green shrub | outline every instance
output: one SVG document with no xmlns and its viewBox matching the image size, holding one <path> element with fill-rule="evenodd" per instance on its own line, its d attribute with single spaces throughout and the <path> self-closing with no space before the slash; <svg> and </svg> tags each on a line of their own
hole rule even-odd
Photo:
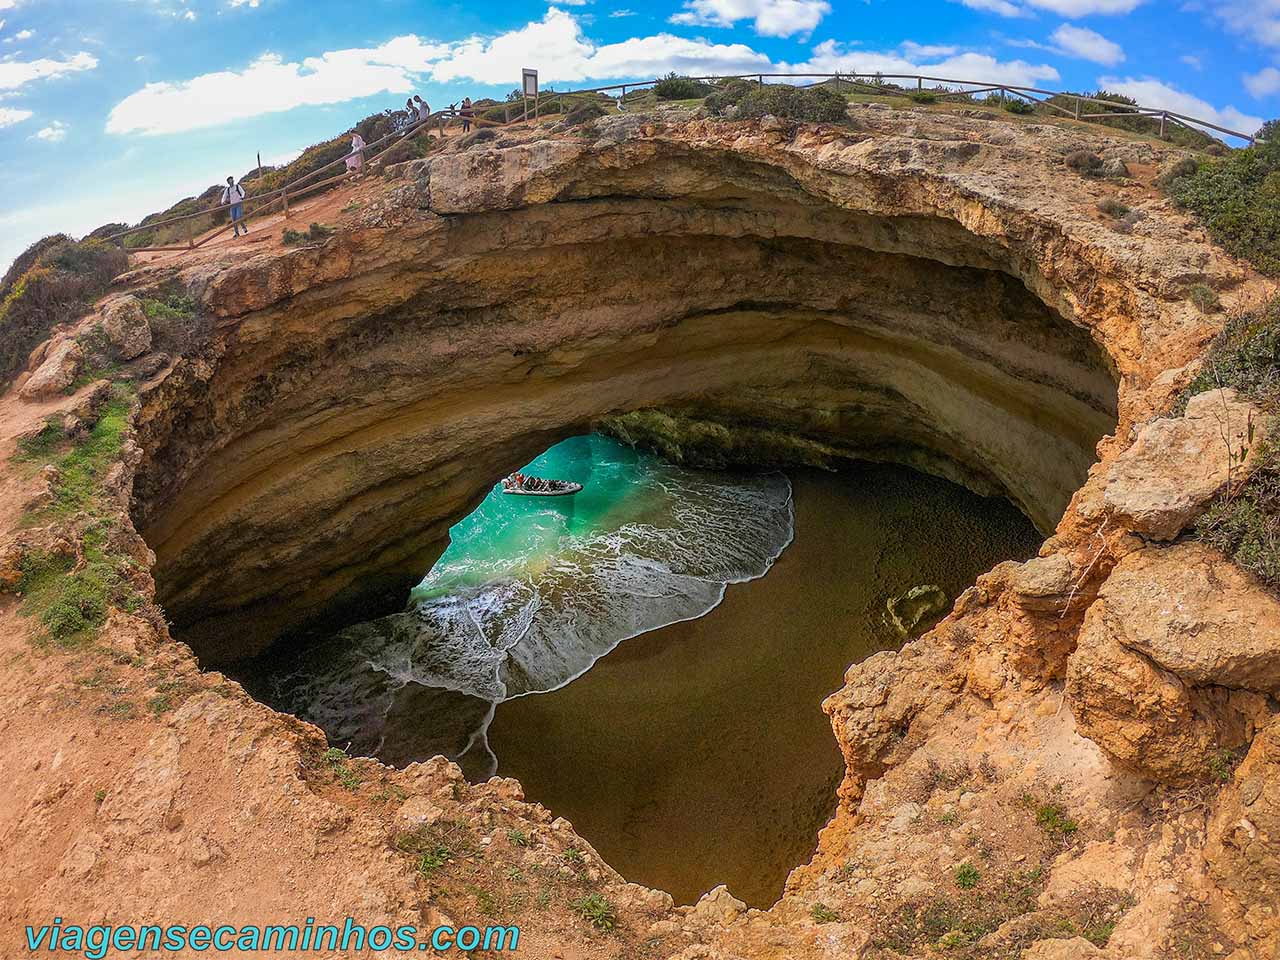
<svg viewBox="0 0 1280 960">
<path fill-rule="evenodd" d="M 563 121 L 565 125 L 570 127 L 577 126 L 607 115 L 607 111 L 600 103 L 588 101 L 573 106 L 571 110 L 567 113 Z"/>
<path fill-rule="evenodd" d="M 812 905 L 810 911 L 811 917 L 816 924 L 825 924 L 835 922 L 839 920 L 839 914 L 823 903 L 819 902 Z"/>
<path fill-rule="evenodd" d="M 753 91 L 759 89 L 759 85 L 745 80 L 735 78 L 719 83 L 714 93 L 707 97 L 704 103 L 706 110 L 713 115 L 718 116 L 724 115 L 728 108 L 738 106 L 745 97 Z"/>
<path fill-rule="evenodd" d="M 1195 536 L 1226 554 L 1274 592 L 1280 593 L 1280 448 L 1273 439 L 1260 442 L 1254 452 L 1254 469 L 1244 486 L 1219 498 L 1197 523 Z M 1220 387 L 1232 387 L 1259 404 L 1273 425 L 1280 414 L 1280 297 L 1259 310 L 1232 317 L 1211 346 L 1201 371 L 1185 391 L 1182 402 L 1203 391 Z"/>
<path fill-rule="evenodd" d="M 1064 158 L 1064 162 L 1067 167 L 1083 176 L 1097 176 L 1103 165 L 1101 158 L 1096 154 L 1087 150 L 1077 150 L 1070 153 Z"/>
<path fill-rule="evenodd" d="M 594 927 L 601 930 L 613 930 L 617 924 L 617 917 L 615 909 L 611 902 L 600 893 L 589 893 L 571 902 L 570 907 L 578 916 L 587 921 Z"/>
<path fill-rule="evenodd" d="M 286 227 L 282 233 L 282 242 L 286 245 L 298 245 L 306 243 L 321 243 L 335 232 L 333 228 L 317 223 L 312 223 L 307 231 L 301 232 Z"/>
<path fill-rule="evenodd" d="M 1214 239 L 1232 253 L 1250 261 L 1264 273 L 1280 276 L 1280 121 L 1271 121 L 1258 133 L 1269 140 L 1223 158 L 1200 163 L 1193 173 L 1172 179 L 1167 189 L 1177 205 L 1194 213 L 1205 225 Z"/>
<path fill-rule="evenodd" d="M 842 96 L 822 87 L 797 88 L 783 85 L 767 85 L 763 87 L 756 86 L 742 97 L 738 105 L 738 117 L 756 119 L 769 115 L 792 120 L 810 122 L 841 122 L 847 119 L 847 102 Z"/>
<path fill-rule="evenodd" d="M 1006 98 L 1003 103 L 1003 109 L 1008 112 L 1017 115 L 1030 115 L 1035 113 L 1035 105 L 1029 101 L 1019 98 Z"/>
<path fill-rule="evenodd" d="M 127 269 L 127 255 L 117 247 L 97 240 L 77 242 L 59 234 L 38 242 L 16 260 L 0 284 L 0 384 L 7 383 L 23 370 L 32 351 L 47 337 L 54 326 L 78 319 L 105 293 L 111 280 Z"/>
<path fill-rule="evenodd" d="M 956 885 L 962 889 L 971 889 L 977 886 L 981 878 L 980 874 L 976 867 L 969 862 L 965 862 L 956 867 L 953 874 Z"/>
<path fill-rule="evenodd" d="M 925 90 L 916 90 L 909 93 L 909 99 L 918 104 L 926 105 L 938 103 L 940 98 L 936 92 Z"/>
<path fill-rule="evenodd" d="M 1117 219 L 1123 219 L 1131 213 L 1131 208 L 1117 199 L 1108 197 L 1102 200 L 1097 203 L 1097 209 L 1105 215 Z"/>
<path fill-rule="evenodd" d="M 1201 313 L 1206 314 L 1216 312 L 1220 307 L 1220 302 L 1217 294 L 1209 285 L 1202 283 L 1196 283 L 1188 290 L 1188 299 Z"/>
<path fill-rule="evenodd" d="M 698 99 L 715 92 L 715 88 L 709 84 L 686 77 L 680 76 L 673 72 L 661 79 L 653 88 L 654 93 L 659 100 L 681 100 Z"/>
</svg>

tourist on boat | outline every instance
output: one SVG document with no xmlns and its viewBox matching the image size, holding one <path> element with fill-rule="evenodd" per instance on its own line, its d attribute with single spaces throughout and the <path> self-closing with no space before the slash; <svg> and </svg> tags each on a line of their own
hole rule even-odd
<svg viewBox="0 0 1280 960">
<path fill-rule="evenodd" d="M 353 133 L 351 147 L 352 145 L 352 152 L 346 159 L 346 166 L 348 171 L 360 174 L 363 169 L 363 151 L 366 147 L 366 143 L 358 133 Z"/>
<path fill-rule="evenodd" d="M 220 204 L 224 206 L 230 204 L 230 216 L 233 226 L 234 235 L 238 237 L 242 228 L 246 236 L 249 231 L 244 221 L 243 202 L 246 198 L 246 192 L 242 186 L 234 181 L 234 177 L 230 176 L 227 179 L 227 186 L 223 189 Z"/>
</svg>

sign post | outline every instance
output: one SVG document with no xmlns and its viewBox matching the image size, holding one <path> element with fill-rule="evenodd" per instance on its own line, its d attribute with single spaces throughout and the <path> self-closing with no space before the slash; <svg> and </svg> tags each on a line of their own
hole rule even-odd
<svg viewBox="0 0 1280 960">
<path fill-rule="evenodd" d="M 538 73 L 536 69 L 524 68 L 522 72 L 522 90 L 524 101 L 524 110 L 525 120 L 528 116 L 528 101 L 531 96 L 535 104 L 535 116 L 537 111 L 538 97 Z"/>
</svg>

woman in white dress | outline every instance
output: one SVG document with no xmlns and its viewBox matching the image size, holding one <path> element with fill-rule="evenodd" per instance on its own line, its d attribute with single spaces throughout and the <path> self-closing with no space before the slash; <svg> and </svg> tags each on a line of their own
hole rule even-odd
<svg viewBox="0 0 1280 960">
<path fill-rule="evenodd" d="M 346 159 L 346 166 L 349 172 L 360 173 L 363 167 L 363 150 L 366 146 L 365 140 L 356 132 L 352 137 L 352 152 Z"/>
</svg>

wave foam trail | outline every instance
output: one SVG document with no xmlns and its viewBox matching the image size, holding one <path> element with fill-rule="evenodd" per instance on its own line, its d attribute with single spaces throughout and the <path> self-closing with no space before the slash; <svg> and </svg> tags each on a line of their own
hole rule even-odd
<svg viewBox="0 0 1280 960">
<path fill-rule="evenodd" d="M 590 486 L 575 497 L 552 501 L 506 496 L 495 490 L 475 512 L 451 530 L 451 546 L 416 589 L 407 612 L 352 627 L 308 652 L 277 690 L 299 715 L 320 725 L 334 741 L 352 741 L 359 749 L 379 751 L 386 717 L 407 687 L 421 686 L 479 701 L 452 712 L 454 721 L 476 727 L 467 735 L 445 723 L 436 746 L 451 757 L 482 744 L 490 773 L 496 764 L 483 737 L 495 705 L 513 697 L 548 692 L 573 681 L 627 637 L 706 614 L 720 602 L 727 585 L 762 576 L 793 537 L 791 485 L 781 474 L 718 474 L 675 467 L 594 434 L 555 446 L 527 468 L 530 473 L 589 479 Z"/>
</svg>

